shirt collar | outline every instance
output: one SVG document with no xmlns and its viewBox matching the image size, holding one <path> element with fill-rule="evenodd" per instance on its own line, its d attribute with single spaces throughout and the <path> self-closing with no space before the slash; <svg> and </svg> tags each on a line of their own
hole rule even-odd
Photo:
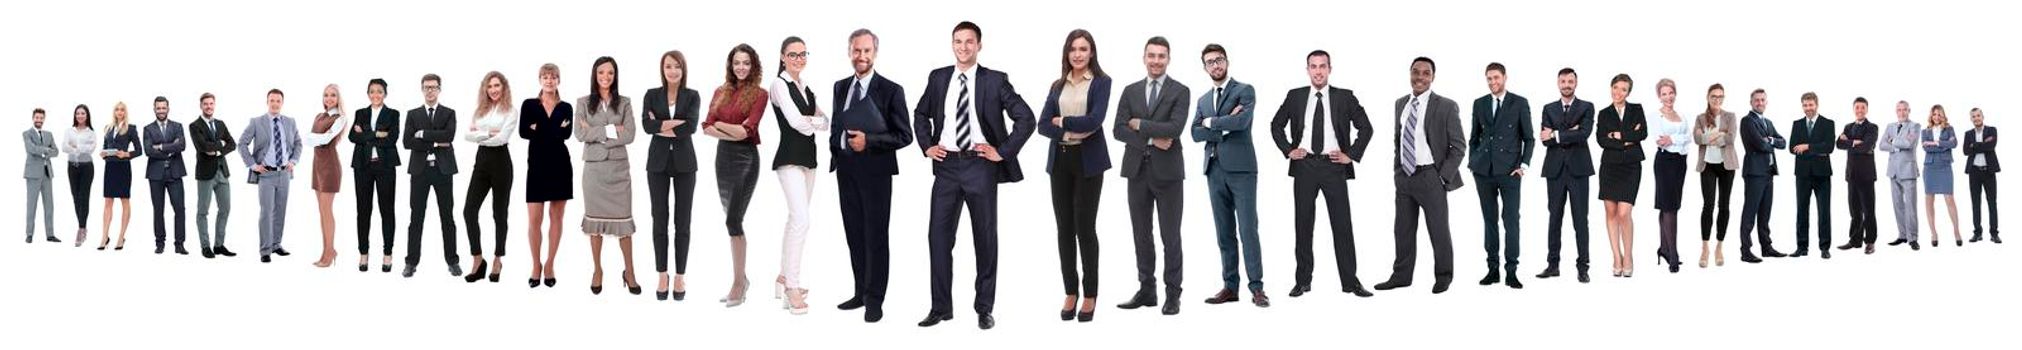
<svg viewBox="0 0 2022 350">
<path fill-rule="evenodd" d="M 1419 106 L 1425 106 L 1428 101 L 1428 99 L 1432 92 L 1429 88 L 1425 92 L 1418 94 L 1412 95 L 1414 100 L 1418 101 Z"/>
</svg>

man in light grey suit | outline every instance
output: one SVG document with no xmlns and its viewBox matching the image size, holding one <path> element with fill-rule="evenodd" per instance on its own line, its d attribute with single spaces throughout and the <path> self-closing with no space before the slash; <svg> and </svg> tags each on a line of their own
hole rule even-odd
<svg viewBox="0 0 2022 350">
<path fill-rule="evenodd" d="M 1892 246 L 1908 243 L 1913 250 L 1920 249 L 1916 242 L 1917 222 L 1916 198 L 1919 191 L 1916 187 L 1920 173 L 1920 165 L 1917 160 L 1918 154 L 1922 151 L 1919 142 L 1922 126 L 1910 119 L 1910 107 L 1906 101 L 1899 101 L 1896 106 L 1897 120 L 1889 125 L 1880 135 L 1879 148 L 1890 154 L 1888 162 L 1889 185 L 1895 221 L 1899 230 L 1898 239 L 1888 244 Z"/>
<path fill-rule="evenodd" d="M 1127 85 L 1118 104 L 1118 117 L 1114 119 L 1113 133 L 1124 146 L 1122 176 L 1128 179 L 1128 201 L 1133 229 L 1139 285 L 1139 291 L 1119 308 L 1133 309 L 1158 305 L 1158 295 L 1155 290 L 1157 257 L 1153 243 L 1153 219 L 1156 214 L 1159 241 L 1164 248 L 1166 294 L 1163 315 L 1178 314 L 1182 278 L 1181 217 L 1183 213 L 1185 166 L 1182 144 L 1174 141 L 1187 129 L 1189 88 L 1166 75 L 1169 59 L 1169 42 L 1163 37 L 1153 37 L 1145 44 L 1143 56 L 1148 76 L 1145 80 Z"/>
<path fill-rule="evenodd" d="M 23 132 L 22 136 L 26 153 L 26 162 L 24 166 L 24 177 L 27 183 L 27 243 L 33 243 L 34 217 L 38 209 L 38 201 L 43 214 L 46 242 L 60 242 L 53 234 L 53 174 L 49 160 L 58 154 L 58 149 L 50 132 L 43 129 L 46 112 L 39 108 L 32 111 L 33 128 Z"/>
<path fill-rule="evenodd" d="M 175 254 L 187 256 L 188 252 L 184 246 L 185 235 L 184 206 L 184 187 L 181 179 L 187 174 L 181 152 L 186 148 L 184 125 L 168 119 L 169 103 L 165 97 L 157 96 L 153 103 L 155 122 L 147 125 L 142 132 L 144 153 L 148 158 L 146 173 L 150 186 L 150 196 L 153 206 L 153 218 L 156 248 L 154 253 L 161 254 L 165 251 L 168 225 L 164 221 L 164 210 L 173 208 Z"/>
<path fill-rule="evenodd" d="M 1398 161 L 1395 165 L 1396 199 L 1395 226 L 1396 258 L 1391 279 L 1374 287 L 1380 291 L 1410 286 L 1416 259 L 1416 235 L 1420 211 L 1424 212 L 1425 221 L 1434 251 L 1434 294 L 1443 293 L 1452 282 L 1452 256 L 1446 193 L 1460 189 L 1463 185 L 1460 168 L 1466 152 L 1466 142 L 1457 102 L 1429 91 L 1436 69 L 1435 63 L 1425 56 L 1413 59 L 1410 70 L 1411 95 L 1399 98 L 1396 103 L 1397 119 Z"/>
<path fill-rule="evenodd" d="M 244 130 L 244 142 L 238 145 L 241 159 L 249 167 L 250 181 L 258 185 L 260 212 L 258 231 L 260 238 L 259 252 L 262 263 L 271 262 L 270 255 L 287 256 L 291 254 L 281 247 L 288 196 L 288 184 L 292 177 L 292 172 L 301 152 L 301 142 L 294 120 L 280 113 L 284 100 L 284 93 L 276 88 L 267 93 L 268 112 L 251 120 Z"/>
</svg>

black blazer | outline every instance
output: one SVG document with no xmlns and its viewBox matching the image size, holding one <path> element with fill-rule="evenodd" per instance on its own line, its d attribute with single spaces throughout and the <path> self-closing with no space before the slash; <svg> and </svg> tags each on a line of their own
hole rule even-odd
<svg viewBox="0 0 2022 350">
<path fill-rule="evenodd" d="M 830 172 L 840 169 L 876 175 L 897 175 L 899 171 L 894 152 L 910 144 L 914 139 L 907 113 L 903 87 L 875 72 L 865 89 L 863 100 L 850 103 L 848 109 L 844 108 L 856 76 L 852 75 L 836 82 L 833 87 L 832 110 L 836 112 L 830 126 L 830 137 L 826 142 L 831 149 L 832 159 Z M 861 131 L 865 133 L 866 143 L 864 150 L 860 152 L 845 148 L 846 131 Z"/>
<path fill-rule="evenodd" d="M 453 144 L 457 135 L 455 110 L 445 106 L 438 105 L 432 118 L 425 105 L 408 111 L 405 126 L 409 131 L 401 136 L 403 147 L 409 150 L 409 162 L 414 164 L 407 169 L 409 175 L 422 175 L 431 170 L 440 175 L 450 175 L 458 173 L 457 161 Z M 427 160 L 432 154 L 435 158 L 432 168 Z"/>
<path fill-rule="evenodd" d="M 1834 121 L 1821 115 L 1817 117 L 1813 127 L 1807 130 L 1805 118 L 1800 118 L 1792 122 L 1789 143 L 1791 153 L 1795 155 L 1794 174 L 1798 176 L 1828 176 L 1833 175 L 1830 159 L 1836 141 Z M 1809 145 L 1809 149 L 1803 153 L 1795 151 L 1798 145 Z"/>
<path fill-rule="evenodd" d="M 793 110 L 783 110 L 777 105 L 767 101 L 777 120 L 776 124 L 779 130 L 778 142 L 772 168 L 788 165 L 795 165 L 813 169 L 818 166 L 815 141 L 813 135 L 803 135 L 791 125 L 790 119 L 815 114 L 818 103 L 811 88 L 789 81 L 785 81 L 788 90 L 792 92 L 789 96 L 793 104 Z"/>
<path fill-rule="evenodd" d="M 972 102 L 986 142 L 995 147 L 1002 158 L 995 180 L 1000 183 L 1018 182 L 1024 179 L 1017 155 L 1035 130 L 1033 112 L 1009 82 L 1006 74 L 980 66 L 974 67 L 973 93 L 976 99 Z M 914 128 L 918 146 L 923 152 L 940 143 L 942 126 L 953 123 L 955 116 L 945 114 L 947 95 L 957 91 L 947 83 L 955 73 L 955 67 L 949 66 L 933 70 L 929 75 L 927 87 L 914 110 Z M 1100 146 L 1100 139 L 1091 141 Z M 1005 124 L 1007 120 L 1012 124 L 1007 128 Z"/>
<path fill-rule="evenodd" d="M 229 171 L 224 156 L 236 150 L 237 145 L 228 128 L 224 122 L 213 119 L 213 123 L 207 123 L 200 117 L 190 122 L 188 143 L 194 145 L 197 151 L 196 171 L 195 178 L 200 181 L 212 179 L 217 176 L 229 176 Z M 211 152 L 217 152 L 217 155 L 210 155 Z"/>
<path fill-rule="evenodd" d="M 1365 110 L 1351 90 L 1333 87 L 1329 87 L 1327 93 L 1327 123 L 1341 150 L 1356 162 L 1361 162 L 1373 132 Z M 1306 139 L 1310 134 L 1307 127 L 1310 112 L 1313 108 L 1308 103 L 1313 93 L 1312 87 L 1308 86 L 1290 90 L 1271 121 L 1270 131 L 1282 157 L 1287 157 L 1291 150 L 1308 146 L 1311 141 Z M 1289 164 L 1288 176 L 1327 175 L 1341 176 L 1345 179 L 1355 179 L 1353 165 L 1333 163 L 1320 150 L 1310 149 L 1306 161 L 1294 161 Z"/>
<path fill-rule="evenodd" d="M 1743 177 L 1767 177 L 1777 175 L 1774 150 L 1785 148 L 1788 140 L 1776 132 L 1768 120 L 1752 110 L 1741 122 L 1740 129 L 1741 142 L 1745 151 L 1743 169 Z"/>
<path fill-rule="evenodd" d="M 347 130 L 348 135 L 347 139 L 352 141 L 354 145 L 351 168 L 392 173 L 394 167 L 401 165 L 397 148 L 401 127 L 399 118 L 400 112 L 390 107 L 382 107 L 380 116 L 369 116 L 371 109 L 369 106 L 355 111 L 351 130 Z M 375 155 L 380 159 L 378 168 L 368 169 L 371 165 L 370 159 Z M 388 132 L 386 137 L 376 137 L 379 131 Z"/>
<path fill-rule="evenodd" d="M 1156 101 L 1147 101 L 1149 80 L 1128 84 L 1121 92 L 1112 128 L 1117 141 L 1123 143 L 1125 147 L 1121 176 L 1126 178 L 1151 180 L 1156 181 L 1184 181 L 1186 171 L 1181 139 L 1182 133 L 1188 130 L 1188 100 L 1192 96 L 1188 87 L 1167 76 L 1162 84 Z M 1152 138 L 1164 138 L 1173 140 L 1169 148 L 1162 150 L 1147 144 Z M 1128 122 L 1133 119 L 1139 119 L 1139 129 L 1132 130 Z"/>
<path fill-rule="evenodd" d="M 671 173 L 687 173 L 698 171 L 692 136 L 698 128 L 700 121 L 697 117 L 700 107 L 699 92 L 684 87 L 679 90 L 676 105 L 670 107 L 667 102 L 665 87 L 648 89 L 643 98 L 643 111 L 640 125 L 644 133 L 652 135 L 646 154 L 645 170 L 650 173 L 654 172 Z M 675 138 L 658 135 L 660 122 L 666 120 L 685 120 L 685 123 L 674 128 Z"/>
<path fill-rule="evenodd" d="M 1879 126 L 1871 122 L 1857 121 L 1846 125 L 1835 145 L 1837 149 L 1848 150 L 1848 155 L 1846 163 L 1846 181 L 1851 182 L 1870 182 L 1877 181 L 1877 171 L 1874 152 L 1879 134 Z M 1855 145 L 1853 141 L 1860 141 L 1860 145 Z"/>
<path fill-rule="evenodd" d="M 1540 143 L 1546 148 L 1545 164 L 1541 176 L 1548 179 L 1558 179 L 1563 176 L 1578 177 L 1590 176 L 1594 174 L 1592 157 L 1588 147 L 1587 139 L 1593 134 L 1595 113 L 1593 105 L 1589 101 L 1575 99 L 1569 108 L 1560 100 L 1553 100 L 1541 106 L 1542 113 L 1541 128 L 1552 128 L 1555 133 L 1553 138 L 1541 139 Z"/>
<path fill-rule="evenodd" d="M 2000 166 L 1995 151 L 1995 147 L 1998 141 L 1996 128 L 1991 126 L 1984 126 L 1985 137 L 1988 141 L 1983 142 L 1978 130 L 1970 129 L 1965 134 L 1964 146 L 1962 152 L 1968 157 L 1962 160 L 1966 162 L 1965 173 L 1996 173 L 2000 171 Z M 1976 155 L 1985 156 L 1986 167 L 1973 166 L 1972 159 Z"/>
<path fill-rule="evenodd" d="M 1496 105 L 1493 95 L 1485 95 L 1474 101 L 1472 126 L 1469 141 L 1470 154 L 1469 167 L 1476 176 L 1507 176 L 1520 166 L 1530 164 L 1534 153 L 1535 137 L 1528 100 L 1519 95 L 1506 92 L 1500 105 Z"/>
<path fill-rule="evenodd" d="M 1601 160 L 1602 164 L 1617 163 L 1629 163 L 1640 162 L 1646 158 L 1640 143 L 1647 139 L 1648 129 L 1647 121 L 1640 104 L 1625 103 L 1623 110 L 1618 110 L 1612 105 L 1600 111 L 1596 126 L 1597 138 L 1596 143 L 1603 149 Z M 1620 132 L 1619 137 L 1614 137 L 1610 134 Z"/>
</svg>

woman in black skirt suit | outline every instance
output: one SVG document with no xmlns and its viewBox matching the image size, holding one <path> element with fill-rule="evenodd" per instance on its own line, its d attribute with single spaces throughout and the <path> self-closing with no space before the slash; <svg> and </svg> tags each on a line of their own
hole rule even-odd
<svg viewBox="0 0 2022 350">
<path fill-rule="evenodd" d="M 520 107 L 519 130 L 522 137 L 529 140 L 526 190 L 529 224 L 529 249 L 533 257 L 532 272 L 528 282 L 530 288 L 541 286 L 553 287 L 556 283 L 554 262 L 562 232 L 562 220 L 569 200 L 573 198 L 573 170 L 565 142 L 573 136 L 572 120 L 574 116 L 572 105 L 561 100 L 558 94 L 559 67 L 551 63 L 542 66 L 539 71 L 541 91 L 538 97 L 525 100 Z M 542 225 L 544 218 L 548 224 L 546 235 L 547 248 L 546 255 L 542 254 Z"/>
<path fill-rule="evenodd" d="M 1674 108 L 1677 92 L 1675 82 L 1669 79 L 1660 79 L 1656 88 L 1662 106 L 1659 110 L 1659 118 L 1651 119 L 1650 129 L 1657 147 L 1652 166 L 1656 193 L 1655 206 L 1660 213 L 1660 244 L 1658 255 L 1668 267 L 1670 272 L 1677 273 L 1681 264 L 1676 245 L 1678 225 L 1677 217 L 1682 203 L 1682 194 L 1687 166 L 1687 155 L 1693 146 L 1690 122 L 1683 119 Z"/>
<path fill-rule="evenodd" d="M 1625 102 L 1634 84 L 1627 74 L 1618 74 L 1610 81 L 1612 104 L 1598 113 L 1596 129 L 1601 135 L 1596 141 L 1603 150 L 1599 175 L 1599 197 L 1606 212 L 1606 226 L 1614 262 L 1614 275 L 1619 278 L 1632 276 L 1633 227 L 1631 211 L 1640 186 L 1641 166 L 1644 156 L 1640 143 L 1647 138 L 1648 130 L 1641 105 Z"/>
<path fill-rule="evenodd" d="M 130 224 L 132 171 L 130 160 L 139 155 L 142 149 L 137 131 L 128 121 L 126 105 L 122 101 L 114 106 L 113 120 L 106 128 L 102 150 L 99 156 L 106 160 L 103 191 L 104 203 L 101 243 L 97 250 L 105 250 L 110 240 L 112 231 L 110 227 L 114 202 L 119 203 L 121 211 L 120 220 L 121 225 L 115 250 L 123 250 L 127 228 Z"/>
</svg>

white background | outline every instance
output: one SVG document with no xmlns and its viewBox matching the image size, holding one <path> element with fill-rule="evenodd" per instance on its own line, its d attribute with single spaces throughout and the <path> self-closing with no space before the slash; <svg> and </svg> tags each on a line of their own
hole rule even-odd
<svg viewBox="0 0 2022 350">
<path fill-rule="evenodd" d="M 1542 179 L 1524 179 L 1523 291 L 1473 286 L 1484 267 L 1474 187 L 1449 193 L 1456 269 L 1454 292 L 1432 297 L 1430 247 L 1420 248 L 1418 286 L 1361 299 L 1338 294 L 1326 225 L 1317 225 L 1315 295 L 1287 299 L 1293 266 L 1290 187 L 1265 130 L 1285 91 L 1303 85 L 1303 56 L 1315 48 L 1334 53 L 1333 85 L 1356 90 L 1378 131 L 1351 194 L 1362 278 L 1369 287 L 1389 277 L 1393 189 L 1385 163 L 1394 161 L 1392 100 L 1407 93 L 1408 61 L 1422 54 L 1441 63 L 1434 91 L 1466 105 L 1486 92 L 1480 68 L 1492 60 L 1509 65 L 1509 89 L 1539 105 L 1555 97 L 1554 71 L 1569 65 L 1584 73 L 1579 97 L 1605 105 L 1607 77 L 1626 71 L 1637 78 L 1632 100 L 1657 109 L 1654 82 L 1665 76 L 1680 82 L 1679 110 L 1689 116 L 1702 109 L 1705 86 L 1726 83 L 1729 111 L 1747 110 L 1746 91 L 1766 87 L 1778 129 L 1800 115 L 1798 94 L 1817 91 L 1826 116 L 1849 123 L 1853 96 L 1869 98 L 1878 124 L 1893 120 L 1893 101 L 1910 100 L 1921 122 L 1931 104 L 1944 104 L 1963 128 L 1968 107 L 1984 107 L 1992 124 L 2001 125 L 2013 105 L 2016 54 L 2000 33 L 2019 32 L 2000 8 L 1943 1 L 1798 3 L 1749 1 L 1492 3 L 1488 2 L 979 2 L 931 6 L 888 2 L 284 2 L 243 4 L 73 1 L 10 3 L 0 23 L 7 75 L 0 94 L 10 132 L 25 129 L 30 108 L 50 110 L 49 128 L 59 136 L 73 105 L 90 104 L 102 129 L 116 101 L 129 103 L 136 126 L 152 119 L 146 103 L 158 95 L 170 97 L 176 121 L 195 119 L 199 93 L 218 94 L 218 115 L 240 134 L 246 120 L 263 112 L 265 89 L 287 90 L 286 113 L 303 121 L 315 114 L 323 85 L 339 83 L 349 110 L 365 106 L 365 81 L 378 76 L 392 82 L 388 104 L 403 111 L 420 104 L 419 76 L 435 72 L 444 78 L 443 104 L 471 114 L 481 74 L 496 69 L 511 78 L 516 99 L 535 96 L 539 64 L 560 64 L 565 99 L 588 93 L 589 62 L 600 55 L 617 57 L 626 96 L 657 86 L 657 54 L 673 48 L 688 53 L 691 86 L 705 93 L 722 82 L 722 57 L 738 42 L 758 47 L 768 85 L 775 78 L 778 41 L 791 34 L 807 38 L 812 56 L 805 78 L 827 102 L 830 84 L 849 73 L 845 36 L 861 26 L 883 37 L 878 71 L 908 88 L 908 103 L 916 103 L 929 70 L 952 63 L 946 36 L 956 21 L 973 20 L 985 28 L 981 64 L 1007 72 L 1036 112 L 1058 71 L 1060 42 L 1072 28 L 1091 29 L 1116 90 L 1142 77 L 1141 42 L 1155 34 L 1173 41 L 1171 74 L 1199 95 L 1209 84 L 1196 55 L 1207 42 L 1229 47 L 1233 78 L 1256 85 L 1265 279 L 1274 307 L 1201 304 L 1221 284 L 1197 144 L 1188 144 L 1185 311 L 1177 317 L 1113 309 L 1136 288 L 1123 178 L 1107 179 L 1102 208 L 1102 307 L 1094 324 L 1063 324 L 1054 319 L 1062 298 L 1043 152 L 1025 152 L 1027 181 L 1002 186 L 998 330 L 978 333 L 969 307 L 973 256 L 966 224 L 956 249 L 956 321 L 930 330 L 912 326 L 929 306 L 926 247 L 927 161 L 903 151 L 891 235 L 893 273 L 885 323 L 865 325 L 857 312 L 835 311 L 851 284 L 832 175 L 820 176 L 804 275 L 814 313 L 792 318 L 766 299 L 777 265 L 784 206 L 774 173 L 765 171 L 750 211 L 752 304 L 726 311 L 715 302 L 732 280 L 712 169 L 699 176 L 687 303 L 663 303 L 623 293 L 615 244 L 607 244 L 605 296 L 584 293 L 590 271 L 577 202 L 567 215 L 557 288 L 526 291 L 518 284 L 528 273 L 523 175 L 515 177 L 504 283 L 467 284 L 444 276 L 432 203 L 418 277 L 354 272 L 353 192 L 349 177 L 336 202 L 338 266 L 310 268 L 318 250 L 316 202 L 305 175 L 294 181 L 286 247 L 298 254 L 263 266 L 250 254 L 219 260 L 149 253 L 152 228 L 144 179 L 136 181 L 129 249 L 119 253 L 70 247 L 72 215 L 66 182 L 56 183 L 57 231 L 65 244 L 0 244 L 7 296 L 0 298 L 0 338 L 10 349 L 137 346 L 372 348 L 417 344 L 536 347 L 617 345 L 767 347 L 839 345 L 884 348 L 1074 346 L 1465 346 L 1498 344 L 1655 347 L 1841 345 L 1997 348 L 2008 316 L 2016 311 L 2012 248 L 1983 244 L 1912 251 L 1887 246 L 1878 255 L 1742 264 L 1732 246 L 1727 268 L 1696 269 L 1697 173 L 1689 173 L 1679 242 L 1688 270 L 1669 276 L 1656 264 L 1657 226 L 1649 178 L 1636 211 L 1637 279 L 1610 279 L 1601 208 L 1593 206 L 1594 284 L 1532 279 L 1546 255 Z M 256 253 L 257 189 L 236 184 L 229 247 Z M 1793 250 L 1793 183 L 1779 176 L 1773 229 L 1778 250 Z M 650 239 L 642 232 L 635 248 L 640 281 L 652 290 Z M 1846 241 L 1845 185 L 1832 198 L 1833 241 Z M 460 210 L 475 147 L 458 143 L 462 169 L 453 188 Z M 410 183 L 402 177 L 395 202 L 403 245 Z M 1886 199 L 1880 205 L 1883 242 L 1896 234 Z M 648 201 L 634 201 L 640 231 L 649 232 Z M 99 238 L 100 202 L 91 201 L 91 244 Z M 775 119 L 766 117 L 762 139 L 777 141 Z M 707 139 L 696 142 L 705 165 L 715 152 Z M 514 141 L 513 154 L 524 172 L 524 142 Z M 20 164 L 20 152 L 5 152 L 0 164 Z M 1961 221 L 1972 217 L 1962 197 Z"/>
</svg>

